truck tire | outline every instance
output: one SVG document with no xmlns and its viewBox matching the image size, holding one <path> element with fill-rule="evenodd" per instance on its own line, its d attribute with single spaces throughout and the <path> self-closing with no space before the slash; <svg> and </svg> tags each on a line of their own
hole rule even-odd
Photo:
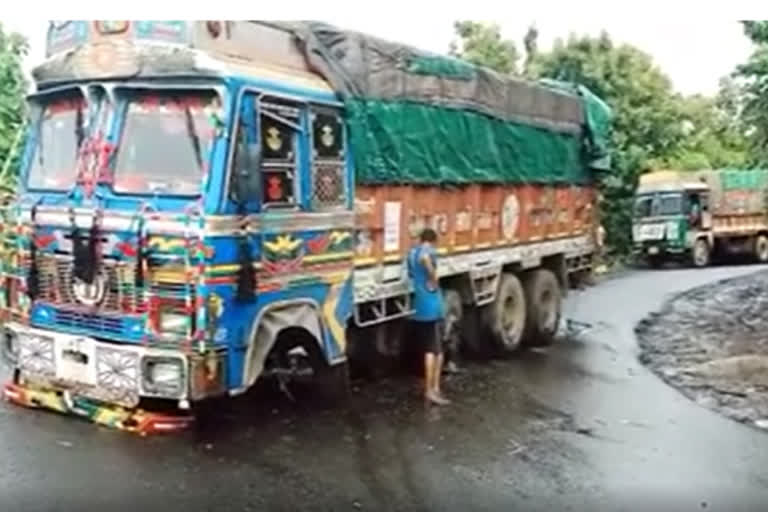
<svg viewBox="0 0 768 512">
<path fill-rule="evenodd" d="M 768 236 L 761 234 L 756 237 L 754 244 L 755 257 L 758 263 L 768 263 Z"/>
<path fill-rule="evenodd" d="M 503 273 L 501 279 L 496 300 L 485 309 L 485 324 L 490 331 L 491 337 L 496 349 L 503 354 L 512 354 L 520 348 L 525 325 L 526 311 L 525 293 L 519 279 L 512 273 Z"/>
<path fill-rule="evenodd" d="M 492 355 L 493 350 L 489 341 L 488 329 L 485 320 L 485 308 L 480 308 L 473 306 L 465 308 L 462 320 L 462 349 L 463 353 L 471 358 L 479 360 L 485 359 Z"/>
<path fill-rule="evenodd" d="M 314 376 L 314 387 L 318 401 L 321 406 L 333 408 L 345 405 L 350 397 L 350 388 L 349 369 L 347 361 L 333 365 L 323 363 Z"/>
<path fill-rule="evenodd" d="M 708 266 L 710 262 L 711 251 L 708 242 L 704 238 L 700 238 L 695 241 L 692 251 L 691 257 L 693 266 L 699 268 Z"/>
<path fill-rule="evenodd" d="M 558 281 L 554 273 L 547 269 L 537 269 L 525 274 L 523 282 L 526 301 L 526 317 L 523 341 L 525 346 L 539 347 L 551 345 L 554 341 L 560 322 L 562 311 L 562 292 Z"/>
<path fill-rule="evenodd" d="M 444 350 L 446 357 L 455 361 L 458 355 L 463 339 L 463 304 L 459 292 L 452 289 L 446 289 L 443 295 L 444 299 L 445 313 L 443 328 L 447 330 L 444 334 Z"/>
</svg>

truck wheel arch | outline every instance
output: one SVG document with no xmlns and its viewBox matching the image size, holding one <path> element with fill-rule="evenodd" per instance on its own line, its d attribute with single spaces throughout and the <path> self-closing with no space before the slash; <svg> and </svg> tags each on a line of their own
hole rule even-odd
<svg viewBox="0 0 768 512">
<path fill-rule="evenodd" d="M 243 386 L 247 388 L 252 386 L 263 372 L 265 362 L 276 342 L 280 333 L 290 328 L 295 329 L 301 329 L 314 339 L 317 344 L 321 354 L 326 355 L 323 344 L 323 326 L 322 317 L 319 305 L 314 301 L 307 299 L 275 302 L 264 307 L 257 315 L 247 334 L 247 346 L 243 369 Z"/>
</svg>

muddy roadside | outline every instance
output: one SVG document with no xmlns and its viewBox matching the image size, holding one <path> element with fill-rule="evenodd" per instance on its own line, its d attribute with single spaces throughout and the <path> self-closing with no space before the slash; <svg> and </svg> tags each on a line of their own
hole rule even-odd
<svg viewBox="0 0 768 512">
<path fill-rule="evenodd" d="M 641 350 L 640 361 L 666 382 L 678 389 L 691 400 L 742 423 L 768 430 L 768 270 L 751 275 L 713 283 L 684 292 L 670 299 L 659 312 L 652 314 L 639 323 L 635 330 Z"/>
</svg>

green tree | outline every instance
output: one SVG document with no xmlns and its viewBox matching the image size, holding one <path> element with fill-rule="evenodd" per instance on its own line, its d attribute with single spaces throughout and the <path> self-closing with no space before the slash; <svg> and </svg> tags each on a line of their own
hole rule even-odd
<svg viewBox="0 0 768 512">
<path fill-rule="evenodd" d="M 768 21 L 742 21 L 745 34 L 756 46 L 746 63 L 737 67 L 734 76 L 742 81 L 741 95 L 739 103 L 741 107 L 740 116 L 749 133 L 750 147 L 756 164 L 763 166 L 768 165 Z"/>
<path fill-rule="evenodd" d="M 575 82 L 586 86 L 610 105 L 614 112 L 611 146 L 614 169 L 610 176 L 601 183 L 603 218 L 609 247 L 620 253 L 626 252 L 631 242 L 630 234 L 632 197 L 640 174 L 652 168 L 668 166 L 671 158 L 680 152 L 686 126 L 682 121 L 679 97 L 674 94 L 670 81 L 653 62 L 649 55 L 630 45 L 615 45 L 606 32 L 597 37 L 569 37 L 567 41 L 557 40 L 551 52 L 539 55 L 535 66 L 539 77 Z"/>
<path fill-rule="evenodd" d="M 695 169 L 746 165 L 748 157 L 744 125 L 737 120 L 741 94 L 739 87 L 732 81 L 724 80 L 717 98 L 698 96 L 684 97 L 676 93 L 669 78 L 655 65 L 651 56 L 631 45 L 614 43 L 606 31 L 595 37 L 571 35 L 567 40 L 557 39 L 550 52 L 540 52 L 537 43 L 538 32 L 531 26 L 524 39 L 526 52 L 525 75 L 532 79 L 547 78 L 578 83 L 587 87 L 610 105 L 614 113 L 611 140 L 613 171 L 600 184 L 603 200 L 602 207 L 608 246 L 621 255 L 625 253 L 631 244 L 630 226 L 633 196 L 640 174 L 648 170 L 662 168 Z M 509 54 L 504 48 L 486 41 L 500 41 L 497 27 L 468 22 L 456 23 L 456 30 L 467 48 L 482 48 L 472 53 L 473 63 L 494 67 Z M 768 121 L 765 125 L 768 134 Z"/>
<path fill-rule="evenodd" d="M 498 25 L 471 21 L 456 21 L 454 25 L 454 30 L 458 40 L 454 40 L 451 45 L 450 53 L 454 56 L 461 58 L 476 65 L 487 67 L 503 74 L 517 74 L 517 67 L 520 56 L 516 46 L 513 41 L 503 39 Z"/>
<path fill-rule="evenodd" d="M 567 41 L 557 40 L 552 51 L 537 57 L 536 68 L 538 76 L 576 82 L 585 85 L 607 102 L 614 111 L 612 138 L 613 174 L 601 184 L 604 199 L 603 210 L 608 245 L 621 254 L 626 252 L 631 242 L 630 227 L 633 195 L 640 174 L 652 169 L 666 168 L 688 170 L 746 165 L 747 159 L 746 141 L 740 124 L 735 122 L 729 102 L 733 101 L 733 83 L 722 83 L 719 98 L 708 98 L 699 95 L 684 97 L 675 92 L 669 79 L 645 52 L 627 44 L 615 45 L 606 32 L 597 37 L 570 37 Z"/>
<path fill-rule="evenodd" d="M 13 147 L 24 121 L 24 97 L 27 90 L 27 86 L 22 67 L 22 61 L 28 50 L 27 42 L 24 37 L 16 33 L 9 33 L 5 32 L 0 22 L 0 167 L 4 164 Z M 18 150 L 10 165 L 11 175 L 15 177 L 18 171 L 19 155 Z M 7 186 L 7 184 L 0 184 L 0 186 Z"/>
<path fill-rule="evenodd" d="M 731 104 L 735 99 L 727 97 L 734 91 L 728 89 L 732 84 L 721 82 L 721 89 L 719 95 L 713 98 L 695 95 L 679 99 L 685 137 L 681 142 L 680 148 L 670 159 L 671 167 L 684 170 L 731 167 L 748 167 L 748 143 L 741 125 L 738 120 L 737 106 Z"/>
</svg>

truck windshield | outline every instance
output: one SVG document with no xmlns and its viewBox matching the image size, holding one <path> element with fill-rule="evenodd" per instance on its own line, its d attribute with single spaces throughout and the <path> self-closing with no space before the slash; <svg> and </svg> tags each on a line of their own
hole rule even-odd
<svg viewBox="0 0 768 512">
<path fill-rule="evenodd" d="M 659 196 L 659 200 L 655 209 L 655 215 L 674 215 L 683 213 L 683 199 L 682 194 L 663 194 Z"/>
<path fill-rule="evenodd" d="M 29 167 L 27 186 L 32 189 L 66 190 L 71 188 L 76 181 L 78 151 L 85 136 L 86 103 L 79 91 L 38 103 L 32 105 L 32 118 L 35 129 L 34 136 L 35 145 Z"/>
<path fill-rule="evenodd" d="M 641 196 L 636 199 L 634 215 L 639 218 L 651 216 L 652 196 Z"/>
<path fill-rule="evenodd" d="M 214 91 L 158 92 L 153 91 L 135 95 L 128 101 L 115 163 L 114 186 L 117 192 L 141 194 L 161 194 L 194 196 L 202 194 L 203 176 L 207 168 L 208 157 L 213 141 L 213 130 L 208 120 L 207 109 L 216 99 Z"/>
</svg>

